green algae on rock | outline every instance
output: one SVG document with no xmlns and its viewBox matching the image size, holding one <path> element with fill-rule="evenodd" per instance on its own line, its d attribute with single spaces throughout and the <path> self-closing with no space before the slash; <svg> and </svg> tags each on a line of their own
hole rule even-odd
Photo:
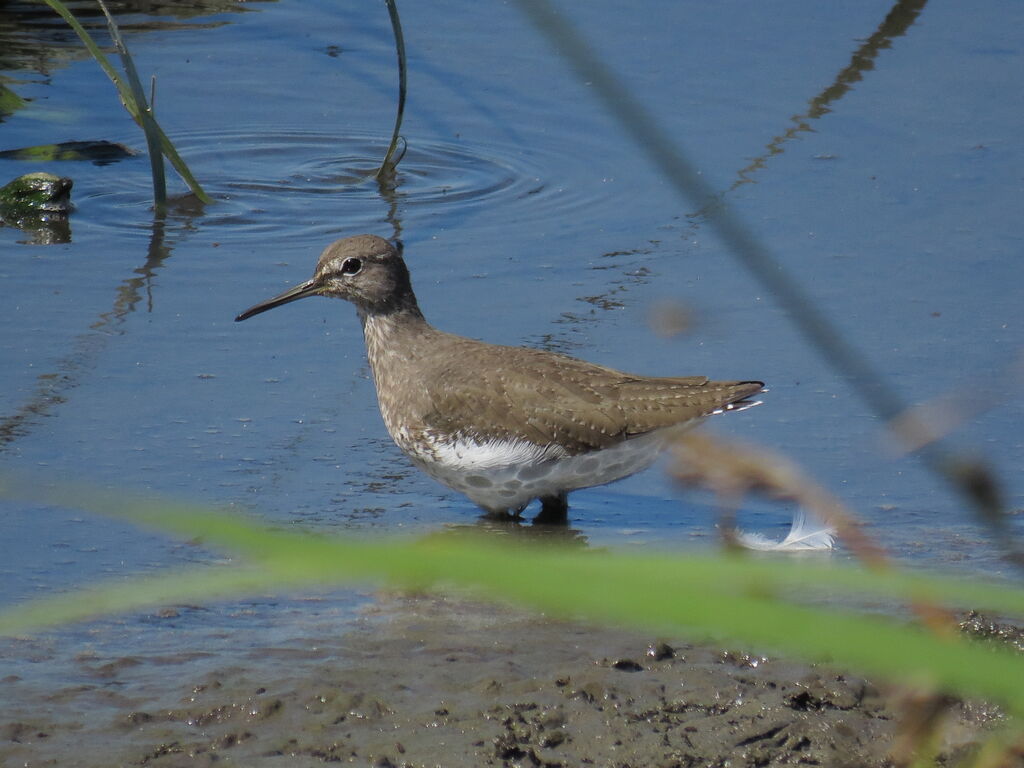
<svg viewBox="0 0 1024 768">
<path fill-rule="evenodd" d="M 67 213 L 71 208 L 70 194 L 73 184 L 71 179 L 44 172 L 33 172 L 16 178 L 0 189 L 0 212 L 6 217 L 10 214 L 18 215 L 19 212 L 60 212 Z"/>
<path fill-rule="evenodd" d="M 70 238 L 68 215 L 72 208 L 71 197 L 72 179 L 44 172 L 33 172 L 19 177 L 0 188 L 0 227 L 9 226 L 35 234 L 34 242 L 41 244 L 68 242 Z"/>
</svg>

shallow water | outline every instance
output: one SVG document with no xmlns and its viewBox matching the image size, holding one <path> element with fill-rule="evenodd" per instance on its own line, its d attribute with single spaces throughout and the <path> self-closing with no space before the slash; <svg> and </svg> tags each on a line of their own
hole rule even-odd
<svg viewBox="0 0 1024 768">
<path fill-rule="evenodd" d="M 886 452 L 877 424 L 845 383 L 810 350 L 782 307 L 728 254 L 694 202 L 682 200 L 514 7 L 458 2 L 402 7 L 411 77 L 404 134 L 409 148 L 392 192 L 365 178 L 383 154 L 393 118 L 396 76 L 388 19 L 379 5 L 280 2 L 192 18 L 131 16 L 126 38 L 141 72 L 158 75 L 157 115 L 216 203 L 205 207 L 180 203 L 155 225 L 145 156 L 105 165 L 0 161 L 0 181 L 40 168 L 75 178 L 70 243 L 38 246 L 26 232 L 0 227 L 5 312 L 1 312 L 0 470 L 146 490 L 245 510 L 265 520 L 317 530 L 421 531 L 478 523 L 474 506 L 414 470 L 389 441 L 377 412 L 354 311 L 340 302 L 308 301 L 236 326 L 235 313 L 307 277 L 322 246 L 336 237 L 366 231 L 401 237 L 424 312 L 440 328 L 501 343 L 540 345 L 634 372 L 765 379 L 771 388 L 762 407 L 713 420 L 712 430 L 780 449 L 847 501 L 880 541 L 911 564 L 1009 576 L 991 536 L 919 462 Z M 980 15 L 961 5 L 931 4 L 880 29 L 890 4 L 760 6 L 663 2 L 638 15 L 613 2 L 573 7 L 570 16 L 771 250 L 910 403 L 961 390 L 994 404 L 954 433 L 955 445 L 992 462 L 1012 510 L 1024 507 L 1021 375 L 1010 368 L 1021 353 L 1020 197 L 1022 113 L 1013 97 L 1021 75 L 1020 5 L 1002 1 Z M 79 512 L 4 502 L 0 604 L 173 565 L 209 561 L 209 552 Z M 28 104 L 2 118 L 0 149 L 71 140 L 105 139 L 145 148 L 97 65 L 66 43 L 12 60 L 3 82 Z M 614 485 L 574 494 L 571 531 L 594 546 L 682 548 L 715 544 L 713 499 L 682 494 L 654 469 Z M 267 612 L 244 601 L 201 614 L 202 633 L 263 632 L 276 612 L 303 616 L 303 601 L 279 600 Z M 650 332 L 650 309 L 662 300 L 680 301 L 697 313 L 692 333 L 668 340 Z M 755 501 L 739 513 L 742 527 L 784 536 L 791 510 Z M 110 654 L 137 637 L 127 630 L 100 634 Z M 26 23 L 16 28 L 19 41 L 58 34 Z M 339 615 L 362 597 L 336 595 Z"/>
</svg>

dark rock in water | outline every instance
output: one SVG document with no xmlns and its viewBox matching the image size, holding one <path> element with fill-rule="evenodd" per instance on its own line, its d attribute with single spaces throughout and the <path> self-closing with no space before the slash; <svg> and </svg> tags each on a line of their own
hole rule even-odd
<svg viewBox="0 0 1024 768">
<path fill-rule="evenodd" d="M 137 151 L 119 143 L 102 140 L 96 141 L 73 141 L 0 151 L 0 159 L 10 159 L 28 161 L 46 162 L 59 160 L 64 161 L 88 161 L 98 165 L 107 165 L 137 155 Z"/>
<path fill-rule="evenodd" d="M 34 172 L 19 177 L 0 188 L 0 206 L 4 211 L 16 214 L 20 212 L 60 212 L 67 213 L 71 208 L 70 194 L 73 184 L 72 179 L 43 172 Z"/>
<path fill-rule="evenodd" d="M 34 172 L 19 177 L 0 188 L 0 226 L 10 226 L 35 234 L 34 242 L 44 244 L 67 242 L 71 239 L 68 215 L 72 208 L 70 195 L 73 184 L 72 179 L 43 172 Z"/>
</svg>

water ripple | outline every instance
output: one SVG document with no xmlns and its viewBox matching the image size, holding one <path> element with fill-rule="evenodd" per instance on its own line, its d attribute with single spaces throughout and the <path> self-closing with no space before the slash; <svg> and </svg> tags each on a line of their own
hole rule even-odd
<svg viewBox="0 0 1024 768">
<path fill-rule="evenodd" d="M 387 147 L 381 136 L 352 135 L 342 136 L 306 131 L 240 132 L 185 132 L 174 137 L 177 148 L 217 204 L 204 209 L 204 224 L 233 227 L 232 240 L 263 237 L 272 231 L 291 236 L 353 230 L 385 219 L 386 209 L 381 204 L 396 206 L 402 217 L 456 213 L 462 217 L 485 208 L 500 209 L 520 223 L 556 217 L 595 203 L 594 189 L 587 195 L 553 183 L 543 175 L 556 148 L 528 150 L 438 142 L 412 142 L 400 164 L 392 190 L 380 186 L 373 174 Z M 126 215 L 131 210 L 147 212 L 151 195 L 148 162 L 141 158 L 136 162 L 122 164 L 123 174 L 116 187 L 90 196 L 86 202 L 97 225 L 122 229 L 143 226 L 151 217 Z"/>
</svg>

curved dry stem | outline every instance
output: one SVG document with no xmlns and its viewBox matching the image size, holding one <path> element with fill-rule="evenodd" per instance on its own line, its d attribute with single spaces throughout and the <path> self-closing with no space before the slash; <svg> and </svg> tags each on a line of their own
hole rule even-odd
<svg viewBox="0 0 1024 768">
<path fill-rule="evenodd" d="M 391 140 L 385 156 L 376 174 L 377 178 L 381 179 L 394 173 L 397 165 L 405 154 L 404 141 L 401 153 L 395 156 L 399 145 L 401 124 L 403 119 L 407 85 L 407 76 L 406 57 L 404 39 L 398 11 L 395 0 L 386 0 L 393 31 L 398 61 L 399 77 L 399 86 L 398 103 L 395 122 Z"/>
</svg>

